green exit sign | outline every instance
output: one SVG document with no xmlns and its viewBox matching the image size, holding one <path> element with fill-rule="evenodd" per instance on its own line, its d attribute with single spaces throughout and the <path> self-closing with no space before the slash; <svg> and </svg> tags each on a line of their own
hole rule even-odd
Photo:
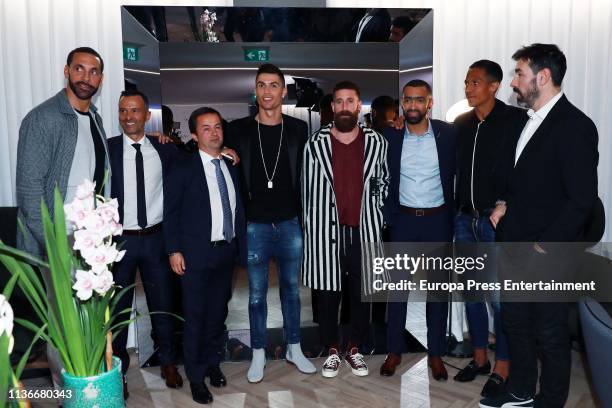
<svg viewBox="0 0 612 408">
<path fill-rule="evenodd" d="M 269 49 L 263 49 L 251 48 L 244 50 L 244 60 L 248 62 L 265 62 L 269 61 Z"/>
<path fill-rule="evenodd" d="M 125 45 L 124 43 L 123 50 L 123 58 L 126 60 L 135 62 L 139 60 L 139 49 L 137 46 L 129 45 Z"/>
</svg>

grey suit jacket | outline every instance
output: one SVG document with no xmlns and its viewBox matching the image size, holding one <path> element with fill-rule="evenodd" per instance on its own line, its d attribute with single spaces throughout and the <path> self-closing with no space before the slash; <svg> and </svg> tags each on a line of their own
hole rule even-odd
<svg viewBox="0 0 612 408">
<path fill-rule="evenodd" d="M 43 253 L 44 243 L 44 235 L 41 216 L 41 199 L 46 205 L 53 217 L 54 212 L 53 203 L 54 188 L 58 185 L 61 196 L 65 198 L 70 170 L 73 161 L 78 132 L 78 119 L 68 99 L 64 88 L 55 95 L 31 110 L 25 117 L 20 125 L 17 155 L 16 184 L 18 212 L 18 218 L 23 227 L 18 229 L 17 247 L 40 257 Z M 103 138 L 106 152 L 105 168 L 109 170 L 108 149 L 101 119 L 92 103 L 89 110 L 93 113 L 99 131 Z M 110 190 L 110 182 L 105 185 L 105 196 Z"/>
</svg>

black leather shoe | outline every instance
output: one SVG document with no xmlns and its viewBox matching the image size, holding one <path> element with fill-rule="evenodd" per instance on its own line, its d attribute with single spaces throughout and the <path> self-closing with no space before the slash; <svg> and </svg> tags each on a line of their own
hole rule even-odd
<svg viewBox="0 0 612 408">
<path fill-rule="evenodd" d="M 484 386 L 481 392 L 481 395 L 486 398 L 496 398 L 505 393 L 506 391 L 506 384 L 504 380 L 501 376 L 496 373 L 492 373 L 487 381 Z"/>
<path fill-rule="evenodd" d="M 479 367 L 473 359 L 466 367 L 461 370 L 454 376 L 454 380 L 460 382 L 469 382 L 474 380 L 477 375 L 488 375 L 491 370 L 491 365 L 488 360 L 485 365 Z"/>
<path fill-rule="evenodd" d="M 221 370 L 219 366 L 210 366 L 207 371 L 207 375 L 210 379 L 210 385 L 214 387 L 225 387 L 227 384 L 227 380 Z"/>
<path fill-rule="evenodd" d="M 190 382 L 190 386 L 193 400 L 198 403 L 203 404 L 210 404 L 213 400 L 213 396 L 208 389 L 204 382 L 196 383 Z"/>
</svg>

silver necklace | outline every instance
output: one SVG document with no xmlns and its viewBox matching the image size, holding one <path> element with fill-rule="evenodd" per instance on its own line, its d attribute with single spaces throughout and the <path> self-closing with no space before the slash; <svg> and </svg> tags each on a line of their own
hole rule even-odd
<svg viewBox="0 0 612 408">
<path fill-rule="evenodd" d="M 279 160 L 282 143 L 284 123 L 281 117 L 281 129 L 279 146 L 274 167 L 272 173 L 271 178 L 268 174 L 264 156 L 263 151 L 260 132 L 260 123 L 261 122 L 257 121 L 257 128 L 258 132 L 259 144 L 261 156 L 266 178 L 268 180 L 267 185 L 268 189 L 273 189 L 273 181 Z"/>
</svg>

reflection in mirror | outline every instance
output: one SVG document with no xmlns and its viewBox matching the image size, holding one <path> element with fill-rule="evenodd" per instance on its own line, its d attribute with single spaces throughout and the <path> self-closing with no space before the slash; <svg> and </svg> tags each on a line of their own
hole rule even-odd
<svg viewBox="0 0 612 408">
<path fill-rule="evenodd" d="M 197 107 L 213 106 L 227 122 L 256 114 L 255 78 L 258 67 L 268 61 L 283 70 L 287 93 L 282 103 L 282 113 L 304 121 L 310 135 L 330 121 L 331 92 L 337 82 L 348 79 L 360 87 L 362 107 L 358 120 L 380 130 L 399 114 L 397 100 L 406 75 L 417 76 L 431 82 L 433 31 L 433 13 L 428 9 L 358 9 L 187 7 L 133 7 L 122 8 L 125 87 L 135 87 L 148 95 L 151 102 L 152 119 L 147 123 L 147 132 L 162 130 L 180 144 L 192 144 L 184 149 L 195 149 L 188 123 L 189 116 Z M 249 322 L 249 284 L 246 269 L 236 268 L 234 275 L 226 322 L 226 359 L 245 359 L 251 356 L 251 334 Z M 284 357 L 283 322 L 277 264 L 271 259 L 267 298 L 268 358 Z M 322 350 L 316 323 L 318 318 L 313 309 L 312 291 L 299 282 L 301 342 L 306 356 L 318 356 Z M 141 365 L 158 364 L 149 318 L 138 320 L 136 344 Z M 365 352 L 385 352 L 385 304 L 372 306 L 370 336 Z M 177 299 L 174 311 L 182 315 L 179 277 L 173 289 Z M 350 311 L 348 301 L 342 300 L 340 321 L 347 324 Z M 143 291 L 138 289 L 136 299 L 139 312 L 147 311 Z M 177 325 L 175 341 L 181 343 L 181 325 Z M 415 341 L 407 348 L 413 350 L 421 346 Z"/>
</svg>

